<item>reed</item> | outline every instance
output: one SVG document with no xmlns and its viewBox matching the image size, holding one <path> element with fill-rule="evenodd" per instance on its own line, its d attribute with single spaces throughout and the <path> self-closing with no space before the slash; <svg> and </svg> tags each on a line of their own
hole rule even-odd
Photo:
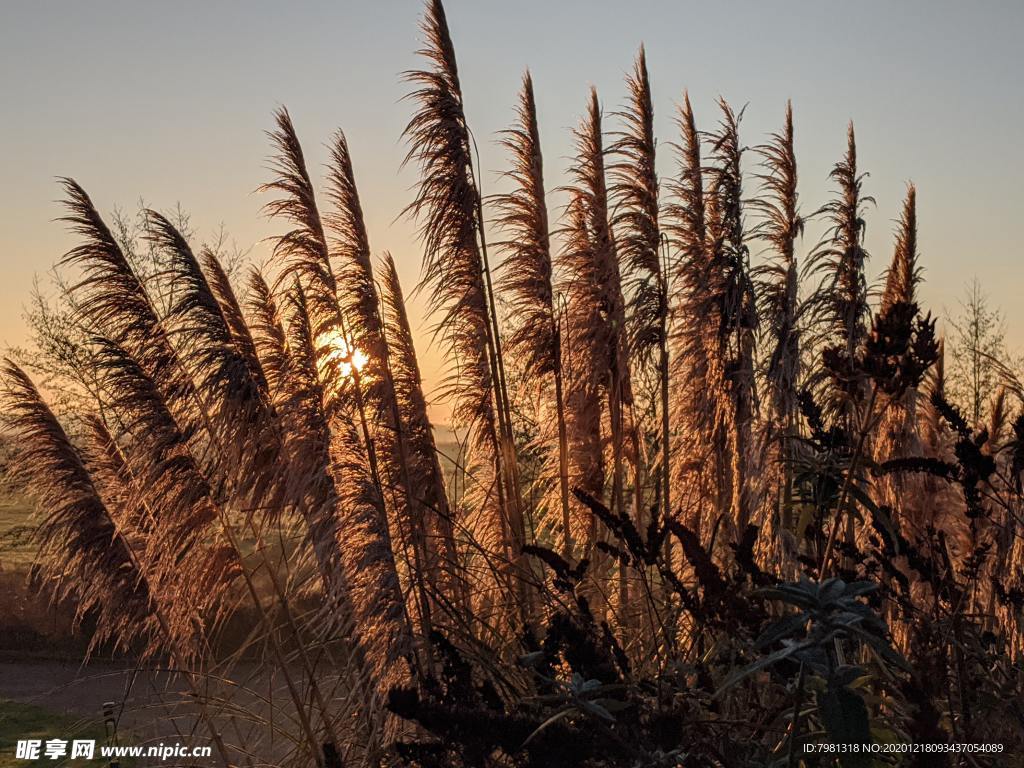
<svg viewBox="0 0 1024 768">
<path fill-rule="evenodd" d="M 493 204 L 498 213 L 496 223 L 509 239 L 498 244 L 504 256 L 498 287 L 515 319 L 515 325 L 507 339 L 507 352 L 522 363 L 524 375 L 528 377 L 550 377 L 553 384 L 558 453 L 558 501 L 561 513 L 562 550 L 567 557 L 573 553 L 573 529 L 570 510 L 569 477 L 569 454 L 565 407 L 565 390 L 562 359 L 562 332 L 560 319 L 556 306 L 549 224 L 543 170 L 543 164 L 532 79 L 526 72 L 517 107 L 518 124 L 503 135 L 502 143 L 511 156 L 511 169 L 506 173 L 514 187 L 512 192 L 494 198 Z"/>
<path fill-rule="evenodd" d="M 779 525 L 782 532 L 792 532 L 797 523 L 793 498 L 793 442 L 787 438 L 795 433 L 799 416 L 798 398 L 801 386 L 801 345 L 806 305 L 799 293 L 799 266 L 796 253 L 797 244 L 804 231 L 805 221 L 799 210 L 798 176 L 794 142 L 793 106 L 787 102 L 783 129 L 771 136 L 769 142 L 757 148 L 762 171 L 756 176 L 762 190 L 752 204 L 760 219 L 755 233 L 766 245 L 768 260 L 752 271 L 757 291 L 758 313 L 764 319 L 762 334 L 769 346 L 763 368 L 763 375 L 769 406 L 765 439 L 776 456 L 771 463 L 778 473 Z"/>
<path fill-rule="evenodd" d="M 656 766 L 686 760 L 718 765 L 795 764 L 807 738 L 865 742 L 883 731 L 906 743 L 1020 743 L 1012 701 L 1021 694 L 1024 471 L 1024 386 L 1009 365 L 994 361 L 1000 382 L 982 425 L 951 400 L 941 341 L 921 303 L 917 189 L 910 185 L 897 222 L 892 260 L 876 290 L 868 278 L 864 235 L 869 206 L 851 125 L 845 154 L 831 171 L 835 196 L 808 217 L 802 211 L 792 106 L 778 131 L 749 147 L 740 131 L 743 115 L 720 99 L 717 124 L 702 132 L 685 91 L 677 110 L 674 165 L 659 178 L 654 99 L 643 46 L 626 78 L 627 96 L 608 130 L 595 88 L 577 125 L 561 215 L 550 215 L 535 85 L 528 72 L 515 99 L 515 121 L 498 139 L 505 158 L 502 194 L 486 195 L 444 7 L 430 0 L 423 20 L 423 68 L 405 74 L 413 114 L 403 136 L 420 179 L 404 212 L 418 222 L 422 259 L 419 289 L 449 367 L 441 387 L 466 450 L 445 458 L 429 415 L 433 395 L 421 373 L 417 331 L 391 254 L 374 254 L 348 140 L 339 130 L 330 140 L 323 190 L 311 174 L 289 112 L 275 112 L 266 213 L 278 228 L 268 263 L 238 278 L 215 248 L 200 247 L 177 218 L 147 209 L 139 233 L 107 224 L 81 185 L 64 178 L 65 220 L 78 242 L 60 262 L 61 306 L 40 313 L 38 368 L 56 375 L 41 388 L 11 361 L 0 370 L 4 426 L 16 439 L 14 468 L 42 512 L 36 579 L 93 627 L 90 650 L 133 654 L 144 664 L 173 663 L 222 763 L 338 766 Z M 67 414 L 46 402 L 66 389 L 80 396 Z M 823 221 L 823 239 L 804 245 L 805 223 Z"/>
<path fill-rule="evenodd" d="M 454 50 L 442 3 L 432 0 L 422 23 L 426 46 L 419 52 L 430 68 L 406 73 L 406 80 L 417 88 L 408 96 L 418 106 L 403 135 L 411 146 L 405 160 L 419 165 L 420 181 L 416 196 L 405 212 L 419 220 L 424 250 L 422 284 L 430 289 L 431 302 L 440 309 L 437 333 L 456 365 L 445 384 L 455 423 L 466 429 L 478 478 L 471 489 L 480 502 L 479 525 L 488 527 L 487 542 L 502 545 L 507 563 L 520 562 L 520 550 L 527 540 L 516 462 L 516 452 L 498 322 L 484 228 L 483 201 L 473 160 L 473 145 L 467 121 Z M 528 597 L 524 592 L 519 603 L 525 605 Z"/>
</svg>

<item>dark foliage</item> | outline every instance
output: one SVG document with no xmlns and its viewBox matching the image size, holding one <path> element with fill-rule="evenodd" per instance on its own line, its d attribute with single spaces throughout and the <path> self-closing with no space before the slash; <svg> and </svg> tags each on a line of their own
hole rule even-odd
<svg viewBox="0 0 1024 768">
<path fill-rule="evenodd" d="M 667 630 L 655 664 L 632 665 L 608 622 L 596 618 L 587 597 L 588 560 L 573 564 L 552 550 L 532 545 L 525 550 L 551 573 L 543 623 L 522 631 L 519 658 L 498 663 L 479 649 L 459 650 L 440 635 L 436 639 L 440 675 L 413 689 L 392 690 L 389 710 L 419 726 L 430 738 L 395 744 L 395 756 L 406 766 L 571 766 L 578 768 L 661 766 L 782 766 L 961 765 L 955 752 L 817 755 L 803 752 L 805 743 L 863 744 L 893 742 L 940 745 L 956 742 L 1016 744 L 1024 721 L 1013 699 L 1024 680 L 1024 669 L 987 627 L 985 617 L 964 610 L 965 599 L 980 578 L 991 549 L 980 543 L 960 568 L 954 567 L 945 533 L 934 527 L 913 539 L 903 531 L 893 509 L 855 492 L 867 535 L 839 545 L 841 575 L 822 578 L 817 557 L 802 557 L 803 571 L 795 581 L 783 580 L 759 563 L 755 550 L 760 530 L 750 525 L 724 558 L 709 551 L 690 529 L 653 511 L 645 531 L 580 490 L 575 495 L 601 523 L 608 536 L 598 546 L 700 627 L 688 645 L 676 645 Z M 797 480 L 821 514 L 803 532 L 808 553 L 821 549 L 823 519 L 836 510 L 856 450 L 854 436 L 827 421 L 812 396 L 805 391 L 798 398 L 809 436 L 803 440 L 807 470 Z M 967 508 L 983 509 L 978 489 L 995 472 L 983 432 L 973 433 L 955 407 L 936 394 L 933 404 L 957 438 L 953 461 L 917 456 L 878 463 L 875 475 L 925 474 L 961 490 Z M 890 394 L 918 384 L 930 352 L 930 322 L 898 308 L 894 315 L 874 323 L 875 343 L 859 362 L 857 370 Z M 993 588 L 1001 603 L 1022 607 L 1024 592 L 998 583 Z M 1007 766 L 1005 753 L 976 753 L 970 765 Z M 673 568 L 667 552 L 681 552 L 687 566 Z M 893 342 L 893 327 L 903 328 L 908 343 Z M 892 636 L 889 619 L 897 620 L 906 635 Z"/>
</svg>

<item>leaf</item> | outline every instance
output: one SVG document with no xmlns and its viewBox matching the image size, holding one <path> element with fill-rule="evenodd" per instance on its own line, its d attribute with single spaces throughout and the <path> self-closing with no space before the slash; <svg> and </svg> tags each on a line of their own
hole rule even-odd
<svg viewBox="0 0 1024 768">
<path fill-rule="evenodd" d="M 851 482 L 849 486 L 849 493 L 852 499 L 855 499 L 863 507 L 874 515 L 880 514 L 879 507 L 867 493 L 854 482 Z M 852 505 L 850 510 L 853 511 Z"/>
<path fill-rule="evenodd" d="M 822 604 L 829 603 L 836 600 L 846 592 L 847 585 L 844 580 L 837 578 L 826 580 L 819 588 L 818 598 Z"/>
<path fill-rule="evenodd" d="M 895 524 L 884 507 L 878 507 L 872 511 L 874 518 L 882 528 L 883 527 L 888 535 L 894 551 L 896 555 L 900 555 L 900 534 Z"/>
<path fill-rule="evenodd" d="M 817 643 L 813 643 L 808 647 L 798 652 L 794 656 L 794 660 L 803 663 L 808 670 L 818 675 L 824 676 L 828 676 L 831 666 L 831 661 L 829 656 L 819 644 L 824 641 L 818 640 Z"/>
<path fill-rule="evenodd" d="M 577 711 L 575 707 L 569 706 L 557 712 L 546 720 L 531 733 L 524 741 L 519 749 L 524 749 L 528 744 L 544 730 L 559 720 Z"/>
<path fill-rule="evenodd" d="M 583 700 L 580 703 L 583 709 L 588 712 L 608 721 L 613 722 L 615 721 L 615 717 L 603 706 L 593 701 Z"/>
<path fill-rule="evenodd" d="M 574 673 L 572 687 L 575 693 L 582 694 L 602 688 L 601 680 L 591 679 L 584 680 L 578 673 Z"/>
<path fill-rule="evenodd" d="M 877 583 L 862 580 L 853 582 L 848 584 L 844 596 L 849 598 L 858 597 L 875 591 L 879 588 Z"/>
<path fill-rule="evenodd" d="M 792 605 L 807 609 L 819 608 L 816 596 L 797 586 L 787 584 L 783 584 L 778 586 L 756 590 L 754 594 L 769 599 L 779 600 Z"/>
<path fill-rule="evenodd" d="M 756 641 L 755 645 L 759 648 L 767 648 L 773 645 L 781 639 L 791 637 L 802 630 L 808 619 L 808 615 L 805 611 L 782 617 L 768 626 Z"/>
<path fill-rule="evenodd" d="M 846 688 L 830 686 L 817 695 L 818 705 L 830 742 L 840 744 L 864 744 L 871 741 L 870 724 L 866 706 L 860 696 Z M 841 763 L 844 768 L 868 768 L 871 764 L 870 752 L 850 752 L 843 754 Z"/>
<path fill-rule="evenodd" d="M 633 706 L 629 701 L 625 701 L 618 699 L 600 698 L 602 699 L 595 699 L 592 703 L 599 705 L 610 713 L 614 713 L 623 711 Z"/>
<path fill-rule="evenodd" d="M 831 683 L 836 686 L 849 686 L 862 677 L 864 673 L 864 668 L 857 666 L 847 665 L 836 668 L 832 676 Z"/>
<path fill-rule="evenodd" d="M 858 627 L 850 626 L 849 629 L 864 640 L 880 657 L 902 670 L 909 672 L 912 670 L 909 664 L 903 657 L 903 656 L 893 649 L 886 640 L 871 634 Z"/>
<path fill-rule="evenodd" d="M 766 668 L 798 652 L 810 647 L 811 643 L 792 643 L 773 653 L 761 658 L 744 668 L 735 672 L 727 678 L 714 694 L 712 699 L 717 699 L 730 688 L 746 677 L 758 671 Z"/>
</svg>

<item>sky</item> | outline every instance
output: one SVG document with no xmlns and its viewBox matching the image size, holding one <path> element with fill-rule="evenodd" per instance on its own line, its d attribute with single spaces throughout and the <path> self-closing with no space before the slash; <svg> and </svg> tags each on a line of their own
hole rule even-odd
<svg viewBox="0 0 1024 768">
<path fill-rule="evenodd" d="M 661 176 L 673 173 L 674 107 L 688 88 L 700 128 L 713 128 L 718 96 L 746 110 L 742 126 L 743 143 L 757 145 L 782 121 L 785 100 L 793 100 L 803 212 L 815 211 L 829 195 L 828 172 L 844 151 L 847 121 L 854 119 L 866 192 L 876 199 L 866 229 L 872 278 L 882 273 L 891 255 L 893 228 L 908 181 L 917 185 L 924 300 L 937 315 L 955 314 L 966 283 L 976 276 L 994 304 L 1004 310 L 1011 346 L 1024 346 L 1023 255 L 1016 234 L 1024 203 L 1023 80 L 1024 4 L 1009 2 L 726 2 L 566 0 L 447 0 L 446 7 L 460 67 L 468 118 L 479 143 L 486 192 L 499 191 L 505 158 L 493 139 L 510 124 L 522 72 L 529 66 L 534 78 L 548 183 L 553 188 L 563 182 L 575 126 L 592 84 L 598 88 L 609 129 L 625 96 L 623 81 L 640 42 L 645 44 L 654 92 Z M 211 241 L 222 230 L 257 263 L 269 256 L 268 238 L 282 229 L 260 213 L 266 198 L 254 190 L 269 178 L 267 136 L 275 107 L 288 106 L 304 145 L 311 172 L 321 176 L 329 136 L 340 127 L 348 137 L 374 252 L 392 251 L 408 292 L 418 279 L 420 254 L 414 224 L 399 215 L 414 193 L 415 170 L 400 168 L 405 149 L 399 136 L 412 111 L 400 73 L 417 66 L 419 0 L 299 2 L 68 2 L 3 0 L 0 14 L 0 347 L 25 344 L 23 312 L 36 275 L 44 275 L 75 242 L 59 222 L 57 176 L 71 176 L 84 186 L 102 212 L 135 211 L 141 201 L 156 209 L 188 211 L 198 241 Z M 419 299 L 411 307 L 427 383 L 438 383 L 444 355 L 429 339 L 430 322 Z"/>
</svg>

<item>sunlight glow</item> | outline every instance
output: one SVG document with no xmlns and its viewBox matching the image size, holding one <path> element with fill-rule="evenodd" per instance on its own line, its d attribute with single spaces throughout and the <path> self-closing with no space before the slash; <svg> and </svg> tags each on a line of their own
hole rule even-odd
<svg viewBox="0 0 1024 768">
<path fill-rule="evenodd" d="M 350 351 L 348 340 L 344 336 L 340 330 L 334 330 L 321 335 L 318 339 L 318 344 L 323 354 L 322 363 L 324 367 L 334 368 L 341 380 L 348 380 L 353 378 L 354 373 L 359 373 L 364 369 L 369 359 L 368 355 L 357 347 Z"/>
</svg>

